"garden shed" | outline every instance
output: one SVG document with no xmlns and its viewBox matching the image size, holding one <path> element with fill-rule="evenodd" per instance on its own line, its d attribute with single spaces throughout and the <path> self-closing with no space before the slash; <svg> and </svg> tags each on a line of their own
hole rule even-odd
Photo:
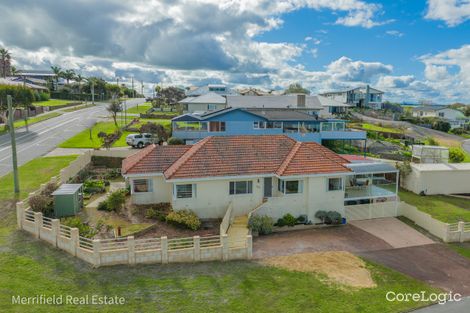
<svg viewBox="0 0 470 313">
<path fill-rule="evenodd" d="M 54 214 L 56 218 L 76 215 L 81 208 L 83 204 L 83 184 L 62 184 L 57 190 L 52 193 L 54 200 Z"/>
</svg>

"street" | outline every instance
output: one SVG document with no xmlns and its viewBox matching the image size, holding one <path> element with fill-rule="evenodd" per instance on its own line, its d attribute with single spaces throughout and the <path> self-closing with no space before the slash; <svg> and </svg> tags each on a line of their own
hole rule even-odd
<svg viewBox="0 0 470 313">
<path fill-rule="evenodd" d="M 60 116 L 43 121 L 29 126 L 29 130 L 27 133 L 25 128 L 16 129 L 16 138 L 18 161 L 19 166 L 33 159 L 46 154 L 62 142 L 87 128 L 91 126 L 99 120 L 104 118 L 109 115 L 106 109 L 106 103 L 98 103 L 95 107 L 88 108 L 66 113 Z M 0 136 L 0 176 L 7 175 L 12 169 L 10 134 L 8 133 Z M 145 102 L 144 98 L 127 100 L 127 109 L 141 103 Z"/>
</svg>

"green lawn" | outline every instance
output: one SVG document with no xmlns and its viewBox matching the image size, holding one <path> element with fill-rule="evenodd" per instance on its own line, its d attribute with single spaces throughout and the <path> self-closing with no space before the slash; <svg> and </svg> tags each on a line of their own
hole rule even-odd
<svg viewBox="0 0 470 313">
<path fill-rule="evenodd" d="M 137 108 L 137 106 L 130 108 L 126 111 L 127 113 L 138 114 L 143 114 L 147 112 L 152 106 L 149 102 L 145 102 L 147 103 L 139 104 Z"/>
<path fill-rule="evenodd" d="M 359 290 L 324 282 L 323 277 L 314 274 L 295 272 L 263 266 L 255 262 L 244 261 L 185 264 L 118 266 L 95 269 L 70 255 L 30 235 L 15 229 L 15 212 L 12 203 L 6 200 L 13 196 L 4 186 L 12 179 L 4 176 L 1 180 L 0 221 L 0 312 L 180 312 L 211 312 L 397 312 L 401 312 L 429 304 L 424 302 L 386 302 L 386 293 L 390 291 L 398 293 L 440 292 L 423 283 L 382 266 L 366 262 L 377 287 Z M 95 295 L 113 297 L 125 297 L 125 304 L 112 306 L 84 305 L 15 305 L 11 303 L 12 296 L 18 295 L 33 297 L 37 295 L 57 295 L 82 297 Z M 19 168 L 25 190 L 20 196 L 26 196 L 27 192 L 37 188 L 73 160 L 74 156 L 37 159 Z"/>
<path fill-rule="evenodd" d="M 90 134 L 89 129 L 87 129 L 70 138 L 59 145 L 59 147 L 64 148 L 99 148 L 102 144 L 101 140 L 97 137 L 98 133 L 104 131 L 102 132 L 110 133 L 114 132 L 116 129 L 114 122 L 99 122 L 92 127 L 92 135 L 90 140 Z"/>
<path fill-rule="evenodd" d="M 37 189 L 40 184 L 48 181 L 53 176 L 59 174 L 60 170 L 68 165 L 72 161 L 76 159 L 76 155 L 68 156 L 44 157 L 35 159 L 19 167 L 20 194 L 20 198 L 24 198 L 31 192 Z M 11 173 L 4 176 L 0 177 L 0 201 L 14 198 L 13 185 L 13 174 Z"/>
<path fill-rule="evenodd" d="M 400 199 L 405 202 L 418 208 L 419 210 L 429 214 L 436 219 L 446 223 L 454 223 L 461 220 L 470 221 L 470 200 L 447 196 L 442 195 L 420 196 L 408 191 L 401 189 L 399 192 Z"/>
<path fill-rule="evenodd" d="M 52 112 L 44 114 L 38 116 L 32 117 L 28 119 L 28 125 L 31 125 L 48 119 L 56 117 L 62 115 L 62 113 L 56 112 Z M 14 126 L 15 128 L 19 128 L 25 126 L 25 122 L 22 118 L 22 120 L 18 120 L 14 122 Z M 2 128 L 0 128 L 0 134 L 4 132 L 6 132 L 5 126 L 2 126 Z"/>
<path fill-rule="evenodd" d="M 383 127 L 378 125 L 367 123 L 352 123 L 349 125 L 353 128 L 360 128 L 365 130 L 381 132 L 386 132 L 391 133 L 402 134 L 403 132 L 401 129 L 388 127 Z"/>
<path fill-rule="evenodd" d="M 70 100 L 52 99 L 51 99 L 47 101 L 43 101 L 33 102 L 34 107 L 35 106 L 57 106 L 64 105 L 70 103 L 74 103 L 79 102 L 81 101 Z"/>
<path fill-rule="evenodd" d="M 133 132 L 123 131 L 121 136 L 118 140 L 113 143 L 112 147 L 124 147 L 128 146 L 126 142 L 126 139 L 127 135 L 135 133 Z"/>
<path fill-rule="evenodd" d="M 470 259 L 470 243 L 466 242 L 468 243 L 452 243 L 448 244 L 450 248 L 454 250 L 461 255 L 465 257 Z"/>
<path fill-rule="evenodd" d="M 166 128 L 171 129 L 171 120 L 169 119 L 141 119 L 140 118 L 139 123 L 133 125 L 133 127 L 137 127 L 138 128 L 144 124 L 148 123 L 148 122 L 162 125 Z"/>
</svg>

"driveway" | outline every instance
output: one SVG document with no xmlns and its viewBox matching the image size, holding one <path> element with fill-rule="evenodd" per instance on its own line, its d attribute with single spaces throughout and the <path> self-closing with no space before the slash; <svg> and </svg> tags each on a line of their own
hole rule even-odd
<svg viewBox="0 0 470 313">
<path fill-rule="evenodd" d="M 382 218 L 368 220 L 352 221 L 349 223 L 363 230 L 374 236 L 383 240 L 389 244 L 394 248 L 400 248 L 430 244 L 436 243 L 434 241 L 397 219 L 392 217 Z"/>
<path fill-rule="evenodd" d="M 350 224 L 344 226 L 278 233 L 267 236 L 255 237 L 253 243 L 253 258 L 262 258 L 306 252 L 329 251 L 348 251 L 364 258 L 391 268 L 415 278 L 426 282 L 433 286 L 459 293 L 466 296 L 470 296 L 470 261 L 450 249 L 445 244 L 435 243 L 407 225 L 396 219 L 375 219 L 364 222 L 354 222 L 357 226 Z M 378 226 L 371 226 L 375 221 Z M 381 231 L 380 227 L 385 227 Z"/>
</svg>

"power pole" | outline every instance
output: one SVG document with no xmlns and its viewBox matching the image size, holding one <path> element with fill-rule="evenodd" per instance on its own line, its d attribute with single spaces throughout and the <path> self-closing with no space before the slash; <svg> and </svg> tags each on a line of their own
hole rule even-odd
<svg viewBox="0 0 470 313">
<path fill-rule="evenodd" d="M 143 97 L 144 94 L 144 84 L 142 80 L 141 85 L 141 93 Z"/>
<path fill-rule="evenodd" d="M 131 84 L 132 88 L 131 86 L 132 90 L 133 98 L 135 98 L 134 82 L 133 77 L 132 76 L 131 79 Z"/>
<path fill-rule="evenodd" d="M 14 124 L 13 112 L 12 103 L 12 99 L 11 95 L 7 95 L 8 114 L 9 126 L 9 130 L 11 138 L 12 154 L 13 171 L 14 181 L 14 191 L 17 195 L 20 191 L 18 173 L 17 159 L 16 142 Z"/>
<path fill-rule="evenodd" d="M 95 104 L 94 101 L 94 80 L 92 80 L 91 83 L 91 88 L 92 98 L 92 102 L 93 106 Z"/>
</svg>

